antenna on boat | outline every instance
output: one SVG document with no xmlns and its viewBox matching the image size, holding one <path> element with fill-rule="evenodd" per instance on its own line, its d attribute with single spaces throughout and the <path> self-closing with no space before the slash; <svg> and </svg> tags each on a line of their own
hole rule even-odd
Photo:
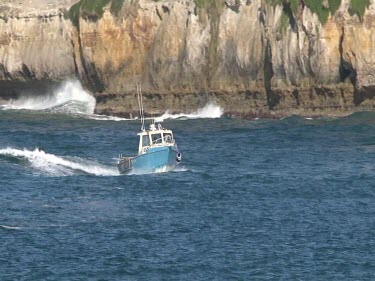
<svg viewBox="0 0 375 281">
<path fill-rule="evenodd" d="M 138 82 L 137 84 L 137 93 L 139 109 L 140 116 L 141 122 L 141 130 L 144 131 L 145 129 L 145 124 L 144 112 L 143 101 L 141 89 L 141 86 Z"/>
</svg>

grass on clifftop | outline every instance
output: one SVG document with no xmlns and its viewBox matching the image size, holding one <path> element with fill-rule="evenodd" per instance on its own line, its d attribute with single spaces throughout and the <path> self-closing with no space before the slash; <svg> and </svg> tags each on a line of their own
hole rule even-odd
<svg viewBox="0 0 375 281">
<path fill-rule="evenodd" d="M 329 1 L 321 0 L 304 0 L 305 5 L 314 13 L 317 14 L 319 19 L 322 24 L 326 23 L 330 13 L 333 14 L 337 11 L 341 4 L 341 0 L 327 0 Z M 284 8 L 289 7 L 293 14 L 296 15 L 301 1 L 299 0 L 265 0 L 265 2 L 274 6 L 278 5 L 282 5 Z M 363 0 L 356 0 L 361 1 Z"/>
<path fill-rule="evenodd" d="M 194 0 L 195 3 L 197 7 L 202 8 L 206 5 L 207 1 L 205 0 Z"/>
<path fill-rule="evenodd" d="M 110 9 L 112 14 L 117 15 L 121 9 L 125 0 L 81 0 L 71 7 L 69 11 L 69 17 L 72 22 L 75 26 L 78 26 L 80 16 L 83 15 L 89 16 L 90 18 L 95 19 L 101 18 L 104 12 L 104 7 L 111 3 Z"/>
<path fill-rule="evenodd" d="M 351 0 L 350 2 L 351 6 L 349 10 L 350 14 L 352 15 L 357 14 L 362 21 L 366 8 L 370 5 L 370 0 Z"/>
<path fill-rule="evenodd" d="M 84 12 L 93 13 L 99 16 L 102 16 L 103 12 L 103 8 L 107 5 L 108 5 L 111 0 L 81 0 L 81 11 Z"/>
<path fill-rule="evenodd" d="M 290 1 L 284 0 L 265 0 L 266 3 L 270 4 L 275 7 L 277 5 L 283 6 L 288 5 L 290 5 L 290 9 L 292 10 L 293 14 L 296 14 L 298 9 L 299 1 L 300 0 L 288 0 Z"/>
<path fill-rule="evenodd" d="M 329 15 L 330 12 L 329 7 L 325 7 L 323 4 L 324 0 L 305 0 L 306 6 L 314 13 L 318 16 L 319 20 L 322 24 L 325 24 L 327 22 Z"/>
<path fill-rule="evenodd" d="M 317 15 L 321 23 L 324 24 L 328 21 L 329 14 L 334 15 L 339 8 L 341 4 L 342 0 L 304 0 L 305 5 L 313 12 Z M 350 6 L 349 11 L 351 15 L 357 14 L 361 20 L 363 17 L 366 9 L 370 4 L 371 0 L 350 0 Z M 279 5 L 290 5 L 290 8 L 294 15 L 297 13 L 299 4 L 303 1 L 300 0 L 264 0 L 265 2 L 274 6 Z M 198 1 L 205 1 L 203 0 L 195 0 Z"/>
<path fill-rule="evenodd" d="M 72 22 L 74 26 L 78 26 L 79 22 L 80 10 L 81 3 L 79 2 L 75 4 L 69 9 L 69 10 L 68 14 L 70 19 Z"/>
<path fill-rule="evenodd" d="M 111 5 L 110 9 L 112 14 L 117 15 L 120 11 L 124 3 L 124 0 L 113 0 L 111 1 Z"/>
<path fill-rule="evenodd" d="M 69 9 L 69 17 L 75 26 L 78 26 L 79 18 L 81 15 L 89 17 L 94 20 L 102 17 L 104 11 L 103 8 L 111 3 L 110 10 L 112 14 L 117 16 L 123 5 L 125 0 L 81 0 Z M 332 15 L 339 9 L 342 0 L 304 0 L 305 5 L 314 13 L 317 15 L 321 23 L 324 24 L 327 22 L 330 12 Z M 262 0 L 266 3 L 274 6 L 279 5 L 284 6 L 284 13 L 286 12 L 286 8 L 289 10 L 295 15 L 297 14 L 299 5 L 302 3 L 301 0 Z M 357 14 L 362 20 L 366 8 L 370 5 L 370 0 L 350 0 L 351 7 L 350 5 L 349 11 L 351 15 Z M 198 8 L 205 8 L 209 12 L 209 8 L 213 1 L 222 1 L 224 6 L 225 0 L 193 0 Z M 130 2 L 134 0 L 126 0 Z M 153 0 L 157 2 L 161 0 Z M 236 0 L 236 4 L 240 2 Z"/>
</svg>

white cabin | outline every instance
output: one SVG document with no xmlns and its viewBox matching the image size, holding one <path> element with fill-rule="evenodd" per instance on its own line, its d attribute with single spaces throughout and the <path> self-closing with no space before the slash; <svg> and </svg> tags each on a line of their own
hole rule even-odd
<svg viewBox="0 0 375 281">
<path fill-rule="evenodd" d="M 138 155 L 145 154 L 149 148 L 157 147 L 170 146 L 174 146 L 175 144 L 175 140 L 174 140 L 172 131 L 167 129 L 162 128 L 161 124 L 159 124 L 156 128 L 155 124 L 151 124 L 149 130 L 145 130 L 140 133 L 136 134 L 140 136 L 139 145 Z"/>
</svg>

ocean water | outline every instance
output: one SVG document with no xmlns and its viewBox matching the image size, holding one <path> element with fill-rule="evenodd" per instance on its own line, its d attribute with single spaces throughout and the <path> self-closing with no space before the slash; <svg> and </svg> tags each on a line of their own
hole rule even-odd
<svg viewBox="0 0 375 281">
<path fill-rule="evenodd" d="M 306 119 L 294 116 L 280 120 L 235 120 L 220 116 L 221 110 L 211 105 L 195 114 L 176 116 L 166 113 L 163 125 L 173 130 L 183 157 L 181 165 L 173 172 L 142 175 L 119 175 L 116 168 L 116 158 L 119 153 L 134 154 L 137 149 L 137 133 L 140 127 L 139 121 L 91 115 L 87 108 L 92 108 L 90 100 L 55 102 L 52 107 L 39 111 L 41 100 L 27 100 L 0 109 L 0 280 L 375 280 L 375 112 L 358 113 L 342 118 L 320 119 Z"/>
</svg>

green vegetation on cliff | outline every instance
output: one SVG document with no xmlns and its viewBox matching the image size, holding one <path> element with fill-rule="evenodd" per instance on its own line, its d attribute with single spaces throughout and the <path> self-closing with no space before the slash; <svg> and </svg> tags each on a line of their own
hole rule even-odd
<svg viewBox="0 0 375 281">
<path fill-rule="evenodd" d="M 314 13 L 318 16 L 319 20 L 322 24 L 325 24 L 327 22 L 329 15 L 331 6 L 329 2 L 338 1 L 342 1 L 340 0 L 334 0 L 328 1 L 328 7 L 324 5 L 325 0 L 305 0 L 305 3 L 308 8 Z"/>
<path fill-rule="evenodd" d="M 81 3 L 79 2 L 75 4 L 69 9 L 69 17 L 72 22 L 74 26 L 78 26 L 79 22 L 80 11 Z"/>
<path fill-rule="evenodd" d="M 357 14 L 361 20 L 363 18 L 366 8 L 369 6 L 370 2 L 370 0 L 351 0 L 350 3 L 351 5 L 349 11 L 352 15 Z"/>
<path fill-rule="evenodd" d="M 264 1 L 268 4 L 270 4 L 275 7 L 277 5 L 283 6 L 284 7 L 290 5 L 290 8 L 294 14 L 296 14 L 298 10 L 299 0 L 266 0 Z"/>
<path fill-rule="evenodd" d="M 81 0 L 71 7 L 69 11 L 69 17 L 75 26 L 78 26 L 79 18 L 82 15 L 90 18 L 95 20 L 102 17 L 104 11 L 104 7 L 111 3 L 110 9 L 113 14 L 117 15 L 121 9 L 125 0 Z"/>
<path fill-rule="evenodd" d="M 339 8 L 342 0 L 264 0 L 262 1 L 275 7 L 277 5 L 283 6 L 283 10 L 282 23 L 283 29 L 287 24 L 286 15 L 290 10 L 294 16 L 297 14 L 299 5 L 303 3 L 314 13 L 317 15 L 322 24 L 326 23 L 330 14 L 334 15 Z M 121 9 L 125 1 L 134 1 L 132 0 L 81 0 L 69 9 L 69 17 L 75 26 L 78 26 L 79 18 L 81 16 L 96 20 L 102 17 L 104 11 L 104 7 L 110 4 L 110 10 L 112 14 L 117 15 Z M 357 14 L 362 20 L 366 8 L 370 5 L 370 0 L 350 0 L 350 6 L 349 11 L 352 15 Z M 213 2 L 220 2 L 223 7 L 225 0 L 194 0 L 195 3 L 198 9 L 204 9 L 209 16 L 210 14 L 210 8 Z M 235 4 L 240 5 L 240 0 L 235 0 Z M 156 2 L 161 0 L 153 0 Z"/>
<path fill-rule="evenodd" d="M 104 11 L 103 12 L 103 8 L 107 5 L 108 5 L 111 0 L 82 0 L 80 1 L 81 5 L 81 12 L 82 12 L 99 16 L 102 16 Z"/>
<path fill-rule="evenodd" d="M 111 5 L 110 9 L 112 14 L 117 15 L 118 15 L 118 14 L 122 7 L 124 3 L 124 0 L 113 0 L 111 1 Z"/>
<path fill-rule="evenodd" d="M 194 0 L 195 3 L 197 7 L 202 8 L 206 5 L 208 1 L 206 0 Z"/>
<path fill-rule="evenodd" d="M 314 13 L 317 15 L 321 23 L 324 24 L 328 19 L 330 13 L 333 14 L 337 11 L 341 3 L 341 0 L 304 0 L 305 5 Z M 278 5 L 282 5 L 284 8 L 285 13 L 287 6 L 295 16 L 297 14 L 299 5 L 302 3 L 300 0 L 265 0 L 265 2 L 274 6 Z M 362 0 L 357 0 L 360 1 Z"/>
<path fill-rule="evenodd" d="M 298 10 L 299 2 L 298 0 L 290 0 L 289 3 L 290 3 L 290 7 L 293 13 L 296 14 Z"/>
<path fill-rule="evenodd" d="M 294 15 L 296 15 L 298 10 L 298 6 L 303 3 L 313 12 L 317 15 L 321 23 L 324 24 L 328 21 L 329 14 L 334 15 L 339 8 L 341 4 L 342 0 L 303 0 L 305 1 L 299 0 L 264 0 L 266 4 L 270 4 L 274 6 L 279 5 L 283 6 L 285 12 L 285 7 L 289 5 L 290 8 Z M 351 15 L 357 14 L 361 20 L 363 17 L 366 9 L 370 4 L 370 0 L 350 0 L 350 6 L 349 11 Z M 198 1 L 206 1 L 204 0 L 195 0 Z"/>
</svg>

